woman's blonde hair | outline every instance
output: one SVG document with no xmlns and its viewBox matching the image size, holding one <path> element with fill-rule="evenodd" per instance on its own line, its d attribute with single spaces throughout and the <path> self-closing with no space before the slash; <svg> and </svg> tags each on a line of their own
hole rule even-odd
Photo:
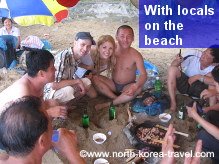
<svg viewBox="0 0 219 164">
<path fill-rule="evenodd" d="M 108 59 L 107 68 L 107 76 L 108 78 L 111 74 L 114 68 L 115 62 L 116 62 L 115 59 L 115 50 L 116 46 L 114 38 L 110 35 L 104 35 L 100 36 L 97 42 L 97 46 L 94 54 L 94 66 L 95 72 L 99 75 L 101 73 L 100 66 L 100 54 L 98 50 L 99 47 L 106 42 L 109 42 L 113 44 L 113 54 L 111 55 L 109 61 Z"/>
</svg>

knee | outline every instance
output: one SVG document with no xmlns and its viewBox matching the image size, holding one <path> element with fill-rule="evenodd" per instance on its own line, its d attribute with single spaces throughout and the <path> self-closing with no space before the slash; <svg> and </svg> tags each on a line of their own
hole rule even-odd
<svg viewBox="0 0 219 164">
<path fill-rule="evenodd" d="M 89 97 L 92 98 L 96 98 L 98 95 L 96 91 L 94 89 L 94 91 L 90 93 Z"/>
<path fill-rule="evenodd" d="M 99 80 L 99 77 L 97 75 L 93 75 L 92 79 L 92 83 L 95 84 L 97 84 Z"/>
<path fill-rule="evenodd" d="M 66 86 L 66 87 L 59 89 L 61 90 L 56 91 L 54 95 L 54 99 L 56 99 L 60 102 L 66 102 L 71 100 L 74 99 L 75 96 L 74 95 L 75 91 L 74 90 L 71 86 Z"/>
<path fill-rule="evenodd" d="M 74 95 L 74 91 L 75 92 L 73 88 L 74 87 L 69 86 L 65 86 L 67 87 L 62 88 L 63 93 L 63 97 L 70 95 Z"/>
</svg>

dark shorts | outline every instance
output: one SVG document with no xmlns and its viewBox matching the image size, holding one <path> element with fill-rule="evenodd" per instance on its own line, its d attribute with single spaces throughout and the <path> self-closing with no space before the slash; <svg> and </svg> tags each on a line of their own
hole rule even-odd
<svg viewBox="0 0 219 164">
<path fill-rule="evenodd" d="M 179 92 L 183 94 L 188 94 L 189 96 L 200 97 L 201 92 L 205 89 L 208 89 L 208 85 L 205 84 L 199 81 L 195 81 L 191 86 L 188 82 L 189 77 L 185 75 L 185 74 L 181 72 L 181 77 L 177 78 L 176 81 L 176 85 Z"/>
<path fill-rule="evenodd" d="M 198 132 L 198 136 L 197 137 L 202 140 L 202 150 L 206 152 L 214 152 L 214 158 L 212 158 L 214 161 L 214 163 L 219 163 L 219 140 L 218 140 L 210 134 L 204 129 L 203 129 Z M 216 126 L 219 127 L 219 111 L 211 110 L 209 111 L 208 111 L 205 117 L 206 121 L 207 121 Z"/>
<path fill-rule="evenodd" d="M 205 116 L 205 119 L 212 124 L 218 127 L 219 129 L 219 111 L 213 110 L 211 110 L 207 112 Z"/>
<path fill-rule="evenodd" d="M 198 139 L 202 140 L 202 151 L 207 152 L 214 152 L 214 157 L 210 157 L 213 159 L 214 163 L 218 163 L 217 164 L 219 163 L 219 140 L 218 140 L 207 132 L 207 131 L 203 129 L 199 131 L 197 137 Z"/>
<path fill-rule="evenodd" d="M 129 84 L 136 82 L 134 81 L 129 83 L 123 84 L 119 84 L 117 83 L 113 80 L 116 90 L 116 93 L 119 94 L 122 92 L 123 88 Z"/>
</svg>

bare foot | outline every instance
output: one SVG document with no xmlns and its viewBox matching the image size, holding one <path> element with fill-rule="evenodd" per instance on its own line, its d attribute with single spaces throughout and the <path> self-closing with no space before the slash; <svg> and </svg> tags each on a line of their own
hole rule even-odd
<svg viewBox="0 0 219 164">
<path fill-rule="evenodd" d="M 95 105 L 95 109 L 98 110 L 105 108 L 110 106 L 111 102 L 106 102 L 108 103 L 104 103 Z"/>
<path fill-rule="evenodd" d="M 173 113 L 174 112 L 176 111 L 176 104 L 175 103 L 171 103 L 170 109 Z"/>
</svg>

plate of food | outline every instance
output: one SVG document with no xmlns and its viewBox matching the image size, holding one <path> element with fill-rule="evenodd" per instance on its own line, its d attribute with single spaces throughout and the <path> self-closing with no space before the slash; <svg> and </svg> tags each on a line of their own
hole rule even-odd
<svg viewBox="0 0 219 164">
<path fill-rule="evenodd" d="M 158 127 L 156 127 L 157 123 L 153 123 L 148 121 L 146 122 L 145 122 L 136 126 L 133 131 L 135 137 L 137 141 L 145 145 L 143 146 L 148 146 L 155 149 L 159 150 L 161 149 L 163 140 L 165 136 L 166 131 Z"/>
</svg>

